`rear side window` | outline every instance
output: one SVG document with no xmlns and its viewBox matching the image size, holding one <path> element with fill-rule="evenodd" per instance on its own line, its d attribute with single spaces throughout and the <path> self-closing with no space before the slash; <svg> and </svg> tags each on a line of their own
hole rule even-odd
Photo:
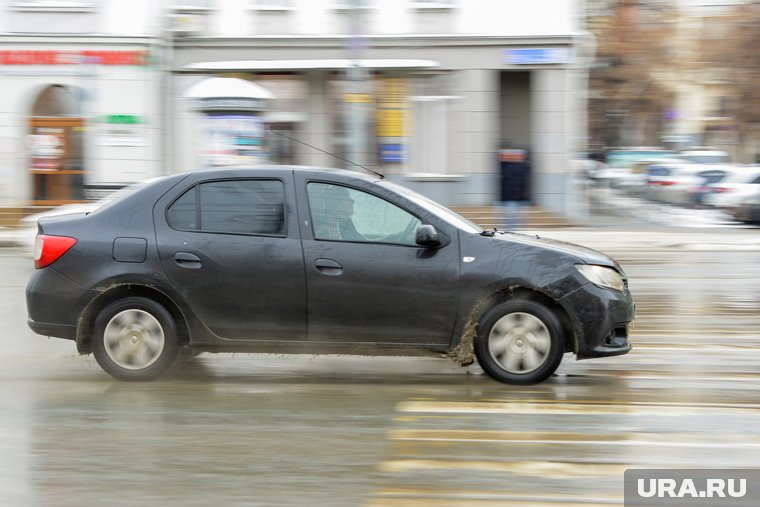
<svg viewBox="0 0 760 507">
<path fill-rule="evenodd" d="M 726 175 L 726 173 L 722 171 L 703 171 L 698 174 L 699 177 L 703 178 L 705 184 L 714 183 L 720 182 Z"/>
<path fill-rule="evenodd" d="M 170 226 L 177 229 L 198 231 L 243 234 L 285 235 L 284 204 L 285 199 L 283 182 L 276 180 L 227 180 L 202 183 L 188 190 L 167 209 L 167 219 Z"/>
<path fill-rule="evenodd" d="M 654 176 L 666 176 L 670 175 L 671 170 L 669 168 L 661 166 L 651 165 L 653 166 L 650 166 L 648 171 L 649 175 Z"/>
</svg>

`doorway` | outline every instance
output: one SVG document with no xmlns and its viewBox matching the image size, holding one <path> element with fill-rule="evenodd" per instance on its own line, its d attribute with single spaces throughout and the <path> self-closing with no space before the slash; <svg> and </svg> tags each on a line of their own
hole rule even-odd
<svg viewBox="0 0 760 507">
<path fill-rule="evenodd" d="M 85 170 L 83 146 L 84 142 L 85 122 L 82 116 L 78 90 L 60 85 L 50 85 L 41 91 L 35 99 L 29 120 L 29 133 L 26 139 L 29 172 L 32 177 L 32 191 L 31 204 L 50 206 L 83 201 Z"/>
<path fill-rule="evenodd" d="M 500 137 L 502 144 L 501 148 L 514 148 L 531 149 L 531 134 L 532 130 L 531 119 L 532 106 L 531 101 L 531 71 L 506 71 L 501 73 L 500 80 L 501 97 L 500 102 Z"/>
</svg>

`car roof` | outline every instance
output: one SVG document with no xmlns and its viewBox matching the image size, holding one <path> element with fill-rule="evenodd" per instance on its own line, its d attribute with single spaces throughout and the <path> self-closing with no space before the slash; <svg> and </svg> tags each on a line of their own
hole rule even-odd
<svg viewBox="0 0 760 507">
<path fill-rule="evenodd" d="M 377 181 L 380 177 L 376 175 L 353 170 L 336 168 L 312 166 L 286 165 L 261 165 L 261 166 L 225 168 L 219 168 L 203 169 L 182 173 L 184 176 L 197 175 L 205 176 L 213 178 L 224 177 L 249 177 L 253 173 L 262 171 L 273 172 L 294 173 L 331 174 L 363 179 L 367 181 Z"/>
<path fill-rule="evenodd" d="M 724 182 L 727 183 L 743 183 L 748 182 L 756 177 L 760 174 L 760 167 L 756 166 L 748 166 L 736 171 L 727 178 Z"/>
</svg>

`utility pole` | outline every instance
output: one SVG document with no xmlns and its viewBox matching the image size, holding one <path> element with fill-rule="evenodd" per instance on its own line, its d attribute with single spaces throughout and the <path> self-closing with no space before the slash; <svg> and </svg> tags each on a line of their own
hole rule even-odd
<svg viewBox="0 0 760 507">
<path fill-rule="evenodd" d="M 365 122 L 366 92 L 367 70 L 363 67 L 361 59 L 366 41 L 361 34 L 361 20 L 363 0 L 351 0 L 350 19 L 350 28 L 348 40 L 348 48 L 351 64 L 347 71 L 348 87 L 348 118 L 347 125 L 348 149 L 347 158 L 356 164 L 366 165 L 366 141 Z"/>
</svg>

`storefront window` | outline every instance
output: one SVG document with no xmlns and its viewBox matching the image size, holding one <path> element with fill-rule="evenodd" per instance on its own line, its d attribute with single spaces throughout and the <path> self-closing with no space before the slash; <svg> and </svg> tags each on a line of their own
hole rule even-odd
<svg viewBox="0 0 760 507">
<path fill-rule="evenodd" d="M 83 200 L 85 168 L 83 148 L 83 140 L 85 125 L 78 99 L 78 90 L 70 89 L 60 85 L 53 85 L 44 89 L 38 96 L 34 103 L 29 121 L 29 133 L 26 138 L 29 168 L 33 180 L 32 191 L 32 203 L 37 205 L 54 204 Z"/>
</svg>

